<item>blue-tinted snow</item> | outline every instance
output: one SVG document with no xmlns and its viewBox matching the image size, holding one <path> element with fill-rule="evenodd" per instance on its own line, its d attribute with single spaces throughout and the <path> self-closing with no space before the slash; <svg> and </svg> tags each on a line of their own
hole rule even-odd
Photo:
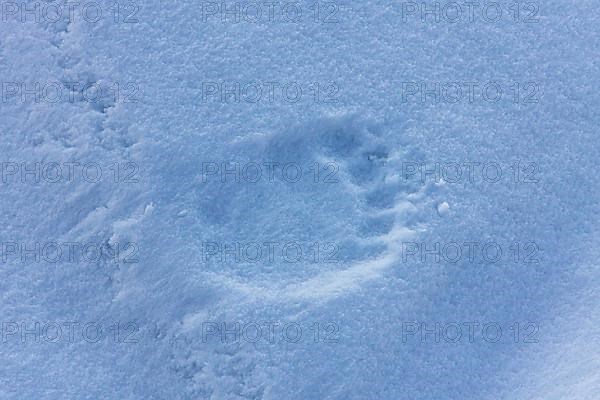
<svg viewBox="0 0 600 400">
<path fill-rule="evenodd" d="M 600 388 L 598 324 L 598 161 L 600 154 L 597 83 L 600 57 L 597 7 L 590 1 L 501 2 L 477 6 L 471 15 L 465 2 L 458 22 L 454 2 L 340 2 L 310 3 L 227 2 L 243 14 L 219 13 L 220 2 L 138 2 L 98 2 L 75 5 L 70 19 L 64 2 L 2 3 L 0 53 L 2 79 L 0 216 L 2 245 L 0 398 L 12 399 L 566 399 L 595 399 Z M 37 259 L 25 250 L 51 243 L 94 244 L 126 254 L 87 261 Z M 302 261 L 267 256 L 218 259 L 213 249 L 232 244 L 269 243 L 304 245 Z M 221 173 L 225 163 L 242 168 L 254 163 L 292 163 L 305 174 L 296 182 L 279 175 L 254 182 Z M 65 180 L 69 162 L 100 167 L 103 178 L 80 174 Z M 60 163 L 63 179 L 28 174 L 26 168 Z M 469 243 L 479 247 L 475 259 L 450 252 Z M 468 85 L 490 86 L 486 96 L 469 97 Z M 421 93 L 447 82 L 459 82 L 442 94 Z M 449 251 L 439 261 L 429 252 L 436 244 Z M 233 83 L 247 90 L 232 96 L 227 90 Z M 460 178 L 453 174 L 454 163 L 462 164 Z M 442 180 L 435 165 L 447 166 Z M 429 12 L 439 4 L 439 21 Z M 481 247 L 493 248 L 482 260 Z M 259 324 L 263 336 L 253 340 Z"/>
</svg>

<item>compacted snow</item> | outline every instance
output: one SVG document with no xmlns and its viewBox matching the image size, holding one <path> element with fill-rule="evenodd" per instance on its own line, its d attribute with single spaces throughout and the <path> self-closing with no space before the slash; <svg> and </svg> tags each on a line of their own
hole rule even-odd
<svg viewBox="0 0 600 400">
<path fill-rule="evenodd" d="M 600 389 L 598 226 L 600 180 L 596 171 L 600 153 L 597 82 L 600 77 L 599 13 L 594 2 L 385 2 L 373 1 L 289 2 L 117 1 L 75 3 L 54 1 L 0 3 L 0 70 L 2 77 L 0 112 L 0 247 L 1 295 L 0 399 L 596 399 Z"/>
</svg>

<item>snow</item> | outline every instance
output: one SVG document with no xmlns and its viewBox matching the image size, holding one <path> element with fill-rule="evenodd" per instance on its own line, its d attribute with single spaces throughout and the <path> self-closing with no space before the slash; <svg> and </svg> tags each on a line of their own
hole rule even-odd
<svg viewBox="0 0 600 400">
<path fill-rule="evenodd" d="M 449 212 L 450 208 L 449 204 L 447 202 L 443 202 L 439 204 L 438 203 L 437 210 L 439 215 L 441 216 L 445 215 Z"/>
<path fill-rule="evenodd" d="M 2 75 L 0 116 L 1 328 L 0 399 L 75 399 L 98 398 L 143 399 L 595 399 L 600 388 L 598 326 L 598 195 L 600 180 L 595 172 L 600 149 L 598 134 L 598 12 L 593 2 L 498 2 L 503 14 L 495 20 L 479 8 L 454 22 L 450 3 L 441 3 L 438 22 L 427 12 L 436 2 L 301 2 L 270 5 L 248 2 L 214 2 L 150 0 L 146 2 L 97 2 L 68 6 L 58 1 L 0 4 L 0 71 Z"/>
</svg>

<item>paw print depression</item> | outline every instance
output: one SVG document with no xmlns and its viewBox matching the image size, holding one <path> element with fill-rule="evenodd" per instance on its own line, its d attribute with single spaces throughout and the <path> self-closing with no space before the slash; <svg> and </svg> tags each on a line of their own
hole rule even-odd
<svg viewBox="0 0 600 400">
<path fill-rule="evenodd" d="M 200 224 L 210 228 L 197 233 L 203 237 L 199 244 L 203 272 L 224 278 L 234 286 L 257 296 L 280 299 L 291 296 L 301 298 L 327 298 L 359 286 L 364 282 L 378 277 L 398 259 L 399 241 L 415 235 L 414 218 L 420 208 L 417 194 L 422 191 L 421 187 L 403 183 L 399 176 L 402 153 L 388 148 L 378 125 L 357 117 L 344 116 L 324 119 L 284 132 L 267 135 L 257 135 L 230 143 L 226 162 L 203 161 L 195 203 L 199 204 L 198 217 Z"/>
</svg>

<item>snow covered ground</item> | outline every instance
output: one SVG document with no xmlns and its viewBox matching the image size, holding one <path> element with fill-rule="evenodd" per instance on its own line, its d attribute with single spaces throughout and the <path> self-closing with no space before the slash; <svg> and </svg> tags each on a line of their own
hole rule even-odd
<svg viewBox="0 0 600 400">
<path fill-rule="evenodd" d="M 600 388 L 599 178 L 596 171 L 600 154 L 597 80 L 600 76 L 600 20 L 597 6 L 592 1 L 407 2 L 357 1 L 297 2 L 117 0 L 68 3 L 57 1 L 0 2 L 0 70 L 2 78 L 0 109 L 0 298 L 1 326 L 0 399 L 596 399 Z"/>
</svg>

